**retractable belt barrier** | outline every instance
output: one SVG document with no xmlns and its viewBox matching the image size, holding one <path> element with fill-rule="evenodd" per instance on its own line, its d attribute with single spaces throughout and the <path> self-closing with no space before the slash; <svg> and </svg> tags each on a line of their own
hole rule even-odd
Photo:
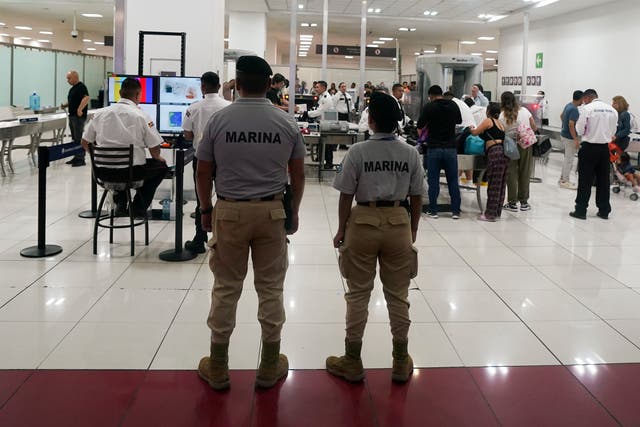
<svg viewBox="0 0 640 427">
<path fill-rule="evenodd" d="M 162 252 L 158 255 L 161 260 L 173 262 L 187 261 L 196 258 L 198 255 L 183 248 L 183 211 L 184 199 L 183 195 L 184 183 L 184 167 L 185 163 L 192 162 L 194 155 L 193 147 L 186 150 L 182 149 L 176 149 L 175 172 L 176 185 L 175 216 L 175 243 L 174 248 Z"/>
<path fill-rule="evenodd" d="M 61 253 L 63 249 L 58 245 L 46 245 L 46 172 L 51 162 L 75 155 L 83 151 L 82 147 L 79 143 L 71 142 L 50 147 L 38 146 L 38 242 L 37 246 L 28 247 L 21 250 L 20 254 L 25 257 L 32 258 L 38 258 L 52 256 Z"/>
</svg>

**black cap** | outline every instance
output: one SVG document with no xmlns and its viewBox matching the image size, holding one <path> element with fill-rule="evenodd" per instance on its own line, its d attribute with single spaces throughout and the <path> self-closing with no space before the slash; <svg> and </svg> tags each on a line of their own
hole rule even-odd
<svg viewBox="0 0 640 427">
<path fill-rule="evenodd" d="M 377 91 L 371 94 L 369 105 L 370 115 L 372 112 L 379 121 L 384 116 L 391 117 L 395 121 L 399 121 L 403 119 L 397 100 L 388 94 Z"/>
<path fill-rule="evenodd" d="M 273 74 L 272 70 L 270 66 L 263 58 L 256 56 L 241 56 L 238 60 L 236 64 L 236 71 L 244 72 L 244 73 L 261 76 L 269 77 Z"/>
</svg>

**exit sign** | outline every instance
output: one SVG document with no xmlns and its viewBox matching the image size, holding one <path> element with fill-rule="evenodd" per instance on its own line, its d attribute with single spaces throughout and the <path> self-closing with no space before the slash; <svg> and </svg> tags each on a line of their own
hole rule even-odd
<svg viewBox="0 0 640 427">
<path fill-rule="evenodd" d="M 536 63 L 536 69 L 542 69 L 543 67 L 543 53 L 537 53 L 536 56 L 535 65 Z"/>
</svg>

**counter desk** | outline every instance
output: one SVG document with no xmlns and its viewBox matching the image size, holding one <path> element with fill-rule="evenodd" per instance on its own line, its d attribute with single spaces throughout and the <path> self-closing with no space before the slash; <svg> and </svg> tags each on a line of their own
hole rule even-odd
<svg viewBox="0 0 640 427">
<path fill-rule="evenodd" d="M 35 157 L 39 146 L 41 142 L 50 142 L 54 144 L 59 144 L 63 142 L 63 138 L 64 132 L 67 126 L 67 114 L 62 112 L 39 116 L 39 121 L 21 123 L 18 119 L 11 121 L 0 122 L 0 140 L 2 143 L 0 150 L 0 173 L 6 177 L 5 158 L 10 172 L 15 173 L 12 156 L 12 151 L 16 149 L 26 149 L 33 165 L 37 165 Z M 26 136 L 30 136 L 30 140 L 28 144 L 15 144 L 15 139 Z M 44 139 L 42 137 L 43 133 L 53 131 L 53 137 Z"/>
</svg>

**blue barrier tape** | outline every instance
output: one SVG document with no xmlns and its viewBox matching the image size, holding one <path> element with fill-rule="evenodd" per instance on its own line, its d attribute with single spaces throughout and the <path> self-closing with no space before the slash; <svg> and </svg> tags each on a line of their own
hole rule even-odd
<svg viewBox="0 0 640 427">
<path fill-rule="evenodd" d="M 84 150 L 80 144 L 75 142 L 71 142 L 67 143 L 48 147 L 49 151 L 49 161 L 53 161 L 72 156 L 82 153 Z"/>
</svg>

